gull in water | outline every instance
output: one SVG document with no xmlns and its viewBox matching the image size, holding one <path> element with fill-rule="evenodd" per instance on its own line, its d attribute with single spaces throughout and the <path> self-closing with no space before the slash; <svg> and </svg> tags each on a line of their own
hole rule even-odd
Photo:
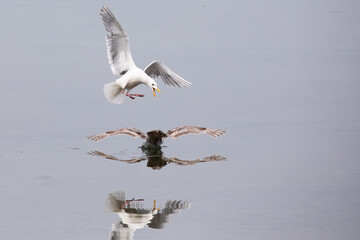
<svg viewBox="0 0 360 240">
<path fill-rule="evenodd" d="M 191 134 L 207 134 L 214 138 L 224 134 L 227 131 L 223 129 L 214 129 L 202 127 L 190 126 L 181 126 L 170 130 L 165 133 L 160 130 L 155 130 L 147 132 L 146 134 L 134 128 L 128 127 L 130 128 L 124 128 L 105 132 L 100 134 L 94 135 L 87 137 L 89 139 L 95 141 L 100 141 L 107 137 L 119 135 L 128 135 L 136 138 L 138 137 L 146 140 L 145 145 L 156 146 L 160 146 L 165 138 L 176 138 L 184 135 Z"/>
<path fill-rule="evenodd" d="M 155 91 L 161 91 L 157 88 L 157 84 L 153 78 L 161 78 L 167 86 L 180 87 L 187 87 L 191 86 L 191 83 L 182 78 L 161 62 L 157 61 L 152 62 L 143 70 L 137 67 L 134 62 L 131 55 L 128 36 L 111 11 L 105 6 L 101 10 L 100 15 L 105 27 L 105 29 L 108 33 L 106 36 L 107 54 L 109 63 L 113 74 L 122 76 L 115 81 L 104 85 L 104 94 L 107 100 L 112 103 L 117 104 L 122 104 L 126 95 L 132 99 L 136 97 L 142 97 L 145 95 L 139 94 L 131 94 L 128 92 L 140 84 L 144 84 L 148 86 L 152 89 L 154 97 L 156 96 Z"/>
</svg>

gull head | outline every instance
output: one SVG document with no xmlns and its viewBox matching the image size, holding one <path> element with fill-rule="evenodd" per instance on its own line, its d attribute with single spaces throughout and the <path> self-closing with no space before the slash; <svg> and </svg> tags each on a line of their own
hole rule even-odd
<svg viewBox="0 0 360 240">
<path fill-rule="evenodd" d="M 152 78 L 147 85 L 152 89 L 154 97 L 156 97 L 155 90 L 159 92 L 162 92 L 157 88 L 157 84 Z"/>
</svg>

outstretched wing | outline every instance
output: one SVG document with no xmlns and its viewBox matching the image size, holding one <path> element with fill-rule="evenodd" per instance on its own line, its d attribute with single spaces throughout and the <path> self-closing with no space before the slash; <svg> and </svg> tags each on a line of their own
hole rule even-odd
<svg viewBox="0 0 360 240">
<path fill-rule="evenodd" d="M 106 37 L 107 53 L 108 58 L 111 69 L 114 75 L 124 74 L 131 68 L 135 65 L 132 58 L 129 45 L 129 40 L 127 35 L 125 31 L 121 26 L 111 11 L 104 5 L 100 13 L 101 18 L 104 24 L 105 28 L 109 33 Z"/>
<path fill-rule="evenodd" d="M 154 61 L 149 65 L 145 68 L 144 72 L 149 76 L 153 78 L 160 77 L 164 82 L 167 86 L 180 87 L 187 87 L 191 86 L 191 83 L 187 81 L 178 75 L 170 69 L 164 64 L 160 62 Z"/>
<path fill-rule="evenodd" d="M 182 126 L 170 130 L 166 133 L 167 137 L 174 138 L 189 134 L 207 134 L 214 138 L 219 136 L 225 133 L 227 131 L 223 129 L 214 129 L 201 127 L 189 126 Z"/>
<path fill-rule="evenodd" d="M 110 131 L 105 132 L 100 134 L 93 135 L 88 137 L 87 138 L 93 141 L 100 141 L 107 137 L 119 135 L 128 135 L 136 138 L 139 137 L 142 139 L 146 139 L 146 135 L 142 132 L 134 128 L 121 128 L 123 129 L 118 129 Z"/>
</svg>

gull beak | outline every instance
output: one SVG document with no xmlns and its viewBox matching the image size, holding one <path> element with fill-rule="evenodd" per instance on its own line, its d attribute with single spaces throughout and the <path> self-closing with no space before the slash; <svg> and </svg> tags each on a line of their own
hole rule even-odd
<svg viewBox="0 0 360 240">
<path fill-rule="evenodd" d="M 160 90 L 156 88 L 152 88 L 154 96 L 155 97 L 156 97 L 155 90 L 159 91 L 157 92 L 162 92 Z"/>
<path fill-rule="evenodd" d="M 154 211 L 156 215 L 157 211 L 161 210 L 159 209 L 161 208 L 156 208 L 156 200 L 154 200 L 153 207 L 153 213 Z"/>
</svg>

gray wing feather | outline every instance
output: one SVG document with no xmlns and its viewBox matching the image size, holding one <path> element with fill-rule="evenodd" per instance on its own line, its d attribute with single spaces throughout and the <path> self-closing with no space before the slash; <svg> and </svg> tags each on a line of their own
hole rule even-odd
<svg viewBox="0 0 360 240">
<path fill-rule="evenodd" d="M 87 138 L 93 141 L 100 141 L 107 137 L 119 135 L 128 135 L 136 138 L 139 137 L 142 139 L 146 139 L 146 135 L 140 131 L 134 128 L 121 128 L 123 129 L 118 129 L 110 131 L 105 132 L 100 134 L 93 135 L 88 137 Z"/>
<path fill-rule="evenodd" d="M 178 87 L 187 87 L 191 86 L 191 83 L 187 81 L 174 72 L 164 64 L 160 62 L 154 61 L 149 65 L 145 68 L 144 72 L 149 76 L 153 78 L 159 77 L 164 81 L 165 85 L 169 86 Z"/>
<path fill-rule="evenodd" d="M 219 136 L 225 133 L 227 131 L 223 129 L 214 129 L 201 127 L 189 126 L 182 126 L 170 130 L 166 133 L 167 137 L 174 138 L 189 134 L 197 134 L 195 135 L 202 134 L 207 134 L 214 138 Z"/>
<path fill-rule="evenodd" d="M 114 75 L 118 75 L 123 74 L 135 65 L 132 58 L 129 45 L 129 40 L 127 35 L 125 31 L 121 26 L 111 11 L 105 6 L 101 10 L 100 15 L 102 20 L 104 24 L 105 30 L 109 32 L 109 33 L 106 37 L 107 54 L 110 66 L 112 71 Z"/>
</svg>

